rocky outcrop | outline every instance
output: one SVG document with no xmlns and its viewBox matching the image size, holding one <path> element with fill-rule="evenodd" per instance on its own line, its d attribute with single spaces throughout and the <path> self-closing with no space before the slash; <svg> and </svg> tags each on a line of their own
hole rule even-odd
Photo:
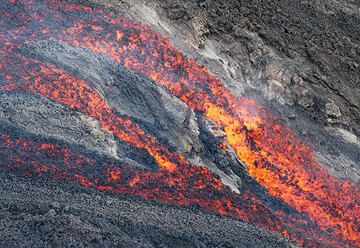
<svg viewBox="0 0 360 248">
<path fill-rule="evenodd" d="M 159 14 L 161 22 L 152 23 L 160 28 L 167 26 L 166 32 L 174 33 L 174 40 L 186 39 L 190 45 L 201 50 L 209 49 L 206 45 L 208 40 L 216 44 L 212 49 L 220 61 L 214 62 L 214 58 L 205 59 L 203 63 L 212 65 L 212 69 L 216 74 L 223 63 L 231 64 L 233 75 L 219 71 L 225 77 L 230 88 L 237 87 L 233 84 L 246 84 L 248 88 L 255 89 L 269 99 L 277 101 L 282 104 L 286 103 L 290 104 L 294 101 L 302 108 L 309 109 L 314 112 L 320 110 L 314 105 L 314 101 L 321 103 L 322 107 L 318 115 L 327 124 L 340 124 L 357 135 L 360 129 L 360 94 L 359 39 L 358 34 L 360 15 L 358 7 L 353 1 L 346 1 L 341 3 L 333 1 L 279 1 L 268 0 L 260 2 L 254 1 L 230 1 L 222 2 L 210 0 L 198 1 L 193 0 L 183 1 L 145 1 L 130 1 L 131 7 L 137 9 L 142 5 L 152 6 Z M 334 122 L 327 118 L 325 104 L 330 100 L 337 105 L 342 113 L 343 117 Z M 265 80 L 274 80 L 284 84 L 284 88 L 273 81 L 264 88 Z"/>
</svg>

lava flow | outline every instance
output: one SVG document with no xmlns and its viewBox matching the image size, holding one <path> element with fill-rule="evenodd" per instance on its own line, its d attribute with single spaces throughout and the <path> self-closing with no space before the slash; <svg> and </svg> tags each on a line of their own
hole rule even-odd
<svg viewBox="0 0 360 248">
<path fill-rule="evenodd" d="M 25 175 L 36 174 L 59 180 L 68 180 L 77 181 L 84 186 L 104 191 L 109 191 L 138 196 L 151 200 L 155 200 L 170 204 L 185 206 L 197 205 L 205 209 L 239 218 L 271 230 L 289 234 L 303 245 L 314 247 L 335 244 L 342 247 L 347 244 L 335 240 L 305 221 L 289 216 L 282 212 L 272 212 L 264 206 L 250 190 L 246 191 L 239 195 L 231 192 L 229 188 L 216 189 L 209 180 L 209 171 L 203 167 L 183 167 L 176 173 L 170 173 L 166 171 L 151 171 L 135 169 L 127 165 L 119 165 L 116 161 L 110 162 L 103 159 L 81 153 L 81 149 L 77 148 L 75 152 L 63 145 L 46 140 L 42 140 L 37 137 L 25 135 L 20 131 L 12 131 L 11 129 L 2 127 L 0 131 L 0 163 L 4 168 L 21 172 Z"/>
<path fill-rule="evenodd" d="M 271 116 L 260 106 L 253 101 L 245 98 L 235 99 L 229 90 L 203 66 L 196 63 L 193 59 L 185 57 L 181 52 L 174 48 L 168 39 L 158 34 L 147 26 L 139 24 L 124 18 L 104 16 L 100 21 L 96 18 L 100 15 L 95 12 L 93 23 L 82 21 L 77 22 L 60 35 L 61 40 L 75 46 L 86 47 L 96 52 L 104 53 L 127 68 L 137 71 L 169 89 L 172 93 L 193 108 L 204 113 L 207 117 L 219 125 L 226 133 L 227 141 L 236 151 L 239 158 L 248 166 L 249 174 L 268 189 L 269 193 L 283 200 L 294 207 L 300 212 L 307 213 L 311 218 L 315 222 L 325 230 L 330 228 L 335 235 L 344 239 L 354 241 L 360 246 L 360 229 L 358 221 L 360 214 L 360 207 L 359 203 L 360 195 L 359 189 L 351 183 L 334 178 L 320 165 L 316 161 L 310 148 L 294 138 L 292 132 L 275 117 Z M 109 21 L 104 25 L 103 20 Z"/>
<path fill-rule="evenodd" d="M 222 185 L 221 181 L 214 177 L 207 169 L 190 164 L 182 155 L 171 153 L 151 136 L 146 134 L 135 124 L 128 119 L 118 116 L 115 111 L 108 106 L 105 100 L 84 81 L 62 70 L 58 69 L 51 64 L 28 58 L 13 51 L 14 47 L 5 45 L 2 50 L 2 57 L 9 63 L 1 65 L 0 76 L 7 79 L 7 83 L 2 85 L 1 90 L 16 90 L 32 92 L 62 103 L 97 119 L 103 127 L 111 131 L 118 137 L 136 147 L 146 149 L 156 160 L 163 171 L 159 172 L 143 172 L 128 168 L 134 175 L 133 179 L 129 181 L 127 185 L 119 184 L 124 173 L 121 169 L 114 167 L 108 168 L 107 180 L 116 185 L 107 185 L 99 184 L 98 180 L 84 174 L 81 163 L 73 164 L 69 161 L 84 161 L 89 162 L 89 160 L 69 158 L 70 154 L 74 154 L 66 148 L 63 154 L 66 166 L 75 169 L 77 174 L 71 175 L 59 166 L 53 166 L 45 165 L 37 160 L 30 163 L 34 168 L 29 171 L 24 170 L 27 159 L 19 159 L 14 167 L 27 174 L 31 172 L 46 173 L 53 177 L 77 180 L 85 186 L 92 187 L 102 190 L 109 190 L 121 193 L 127 193 L 131 192 L 149 199 L 153 199 L 174 204 L 187 205 L 195 203 L 199 204 L 202 208 L 233 216 L 272 230 L 288 234 L 300 241 L 310 245 L 312 241 L 305 241 L 305 237 L 310 237 L 314 240 L 321 240 L 324 235 L 320 230 L 312 227 L 310 223 L 296 218 L 292 219 L 284 213 L 272 213 L 264 207 L 251 191 L 246 192 L 240 196 L 232 193 Z M 140 182 L 151 185 L 138 192 L 133 189 Z M 59 146 L 42 144 L 41 148 L 59 150 Z M 336 244 L 336 240 L 326 237 L 322 242 Z M 99 166 L 99 170 L 108 167 L 103 165 L 97 165 L 91 161 L 91 167 Z M 6 144 L 14 144 L 18 145 L 19 141 L 11 142 L 8 134 Z M 153 180 L 157 181 L 162 186 L 152 187 Z M 207 200 L 206 194 L 214 195 L 211 200 Z M 202 191 L 209 189 L 212 193 Z M 22 154 L 21 158 L 28 158 Z M 131 190 L 125 187 L 131 186 Z M 9 156 L 5 156 L 9 161 Z M 146 181 L 151 179 L 151 183 Z M 167 186 L 163 186 L 164 182 Z"/>
<path fill-rule="evenodd" d="M 145 188 L 136 193 L 145 197 L 183 205 L 196 202 L 204 208 L 241 218 L 272 230 L 288 233 L 303 243 L 304 236 L 299 237 L 299 221 L 294 222 L 297 227 L 286 229 L 288 216 L 267 212 L 269 223 L 263 223 L 247 213 L 249 209 L 231 201 L 239 196 L 228 198 L 222 195 L 209 202 L 205 193 L 196 193 L 192 196 L 185 194 L 187 190 L 200 191 L 204 188 L 214 189 L 218 192 L 224 192 L 221 182 L 212 176 L 208 170 L 191 165 L 182 155 L 172 153 L 130 120 L 119 116 L 98 93 L 83 81 L 50 64 L 31 59 L 13 52 L 24 44 L 51 38 L 55 38 L 64 43 L 77 47 L 87 48 L 96 53 L 103 53 L 113 60 L 150 78 L 166 88 L 192 108 L 203 113 L 225 131 L 227 141 L 236 151 L 238 156 L 247 166 L 249 174 L 267 189 L 269 193 L 294 207 L 298 212 L 308 216 L 319 228 L 341 240 L 360 246 L 360 227 L 358 221 L 360 214 L 360 192 L 358 187 L 349 182 L 332 177 L 322 166 L 317 163 L 310 148 L 296 139 L 291 130 L 254 101 L 244 98 L 235 98 L 229 90 L 203 66 L 198 64 L 195 60 L 187 57 L 174 47 L 166 37 L 160 35 L 146 26 L 122 17 L 118 17 L 115 13 L 51 0 L 43 1 L 25 1 L 9 2 L 6 8 L 13 11 L 5 12 L 0 18 L 0 24 L 6 25 L 10 20 L 15 20 L 23 24 L 1 31 L 2 44 L 0 71 L 5 82 L 0 89 L 5 90 L 24 90 L 44 96 L 67 105 L 97 119 L 103 127 L 111 131 L 118 137 L 139 148 L 146 149 L 164 171 L 158 172 L 136 172 L 132 182 L 135 185 L 144 178 L 170 184 L 175 187 L 168 191 L 157 188 Z M 130 192 L 123 184 L 115 186 L 101 186 L 86 175 L 81 175 L 84 186 L 93 186 L 99 189 L 109 189 L 121 192 Z M 305 226 L 302 234 L 310 232 L 318 239 L 321 232 L 312 230 L 311 226 Z M 110 173 L 115 181 L 120 178 L 123 172 L 115 170 Z M 254 196 L 246 199 L 253 203 L 258 201 Z M 27 8 L 25 14 L 18 14 L 20 8 Z M 189 177 L 200 179 L 190 182 Z M 166 198 L 160 198 L 159 194 L 165 194 Z M 50 19 L 52 23 L 51 28 L 47 24 Z M 336 241 L 329 241 L 337 246 Z"/>
</svg>

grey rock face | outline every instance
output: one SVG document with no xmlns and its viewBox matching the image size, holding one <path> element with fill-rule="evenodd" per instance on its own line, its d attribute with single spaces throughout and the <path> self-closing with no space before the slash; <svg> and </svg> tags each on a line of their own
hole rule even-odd
<svg viewBox="0 0 360 248">
<path fill-rule="evenodd" d="M 241 71 L 240 75 L 247 75 L 235 79 L 241 83 L 249 82 L 261 90 L 262 83 L 256 84 L 256 79 L 260 75 L 260 81 L 266 80 L 261 74 L 263 70 L 267 79 L 277 80 L 287 86 L 292 82 L 300 87 L 289 87 L 294 99 L 299 97 L 299 103 L 302 107 L 317 111 L 313 103 L 313 98 L 325 102 L 329 97 L 338 106 L 341 112 L 349 118 L 347 122 L 341 122 L 347 128 L 356 133 L 360 130 L 359 122 L 360 110 L 360 90 L 359 49 L 360 45 L 358 36 L 360 13 L 357 4 L 353 1 L 347 1 L 337 2 L 328 0 L 321 3 L 305 1 L 281 1 L 267 0 L 260 3 L 255 1 L 237 1 L 233 0 L 224 2 L 209 0 L 199 2 L 194 0 L 182 1 L 158 1 L 158 6 L 152 1 L 143 0 L 137 3 L 133 2 L 134 6 L 143 4 L 152 6 L 159 11 L 161 17 L 163 12 L 169 18 L 162 18 L 160 26 L 172 26 L 164 32 L 175 32 L 178 26 L 187 36 L 186 40 L 195 47 L 207 48 L 203 46 L 208 39 L 218 44 L 215 52 L 224 61 L 229 61 Z M 183 10 L 188 18 L 175 19 L 165 13 L 172 13 L 174 4 Z M 206 32 L 199 32 L 198 17 L 200 17 Z M 231 86 L 231 79 L 227 77 L 227 83 Z M 192 34 L 197 34 L 195 39 L 191 39 Z M 174 36 L 175 40 L 184 38 Z M 311 95 L 303 91 L 311 91 Z M 325 114 L 317 113 L 325 118 Z"/>
<path fill-rule="evenodd" d="M 117 157 L 117 146 L 112 133 L 101 128 L 97 121 L 78 112 L 43 97 L 33 95 L 26 93 L 22 93 L 0 92 L 0 119 L 11 123 L 15 123 L 20 127 L 31 133 L 38 134 L 49 137 L 60 137 L 64 140 L 80 144 L 90 149 L 101 152 L 113 157 Z"/>
</svg>

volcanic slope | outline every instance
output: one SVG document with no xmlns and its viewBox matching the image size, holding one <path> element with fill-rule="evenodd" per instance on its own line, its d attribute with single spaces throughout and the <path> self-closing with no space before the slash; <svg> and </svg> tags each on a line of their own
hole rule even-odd
<svg viewBox="0 0 360 248">
<path fill-rule="evenodd" d="M 1 167 L 0 172 L 0 195 L 1 236 L 0 247 L 67 247 L 71 246 L 80 247 L 160 247 L 218 247 L 222 246 L 231 247 L 293 247 L 291 243 L 277 235 L 240 221 L 200 211 L 196 207 L 190 208 L 171 207 L 129 196 L 123 196 L 116 194 L 103 193 L 99 191 L 78 186 L 78 184 L 55 180 L 49 180 L 44 177 L 25 177 L 19 173 L 10 173 Z M 24 131 L 16 131 L 25 134 Z M 3 127 L 8 125 L 2 123 Z M 15 127 L 10 128 L 14 131 Z"/>
<path fill-rule="evenodd" d="M 359 244 L 359 189 L 354 183 L 332 176 L 316 160 L 309 147 L 296 138 L 291 130 L 256 101 L 235 96 L 204 67 L 175 48 L 166 37 L 160 35 L 149 27 L 98 6 L 88 6 L 49 0 L 43 1 L 2 2 L 1 57 L 0 73 L 1 107 L 0 117 L 3 121 L 1 137 L 2 166 L 9 171 L 29 176 L 37 175 L 67 186 L 69 181 L 122 197 L 136 196 L 170 205 L 190 206 L 232 218 L 291 237 L 304 246 L 351 246 Z M 18 108 L 28 108 L 29 113 Z M 88 148 L 84 151 L 79 145 Z"/>
</svg>

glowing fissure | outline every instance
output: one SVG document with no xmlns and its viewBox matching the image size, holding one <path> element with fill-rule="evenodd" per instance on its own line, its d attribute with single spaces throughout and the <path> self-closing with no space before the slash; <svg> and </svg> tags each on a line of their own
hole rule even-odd
<svg viewBox="0 0 360 248">
<path fill-rule="evenodd" d="M 223 185 L 205 169 L 200 169 L 188 163 L 182 155 L 169 153 L 168 149 L 158 144 L 154 138 L 146 134 L 134 123 L 117 115 L 106 103 L 102 97 L 84 82 L 49 64 L 33 60 L 20 55 L 13 55 L 10 51 L 20 49 L 23 43 L 54 37 L 62 43 L 90 49 L 94 52 L 105 54 L 113 60 L 150 78 L 168 89 L 192 108 L 202 112 L 226 132 L 226 140 L 236 151 L 239 158 L 247 165 L 249 173 L 274 196 L 293 206 L 299 213 L 306 213 L 319 227 L 343 240 L 353 241 L 356 245 L 360 245 L 360 229 L 358 221 L 360 192 L 358 187 L 349 182 L 337 179 L 329 175 L 327 171 L 317 163 L 309 147 L 296 140 L 292 132 L 275 117 L 270 115 L 254 101 L 244 98 L 236 99 L 223 85 L 220 80 L 211 75 L 207 69 L 190 58 L 186 57 L 171 44 L 169 40 L 144 25 L 117 16 L 113 13 L 72 4 L 63 3 L 53 0 L 45 0 L 44 3 L 29 1 L 18 1 L 24 4 L 7 5 L 15 12 L 5 12 L 0 19 L 0 24 L 5 25 L 15 16 L 25 25 L 2 31 L 0 44 L 3 48 L 2 57 L 9 57 L 17 60 L 18 66 L 7 65 L 6 59 L 0 64 L 3 78 L 6 83 L 0 86 L 1 90 L 13 90 L 18 88 L 42 95 L 65 104 L 99 120 L 102 125 L 120 138 L 137 147 L 146 149 L 156 160 L 165 173 L 181 173 L 182 169 L 206 175 L 203 183 L 219 190 Z M 215 205 L 210 208 L 224 214 L 228 214 L 249 220 L 246 216 L 221 209 Z M 288 230 L 284 230 L 277 225 L 272 226 L 256 223 L 272 230 L 276 230 L 287 234 Z M 220 198 L 217 205 L 232 205 L 231 201 Z M 17 14 L 17 8 L 27 8 L 26 15 Z M 51 28 L 46 25 L 47 18 L 58 24 Z M 300 242 L 304 239 L 294 234 L 294 230 L 290 230 L 290 234 Z M 36 4 L 44 4 L 45 8 L 41 10 L 35 8 Z M 90 186 L 92 182 L 83 178 L 84 186 Z M 120 177 L 121 173 L 113 172 L 113 178 Z M 139 177 L 134 177 L 133 185 L 137 184 Z M 290 217 L 280 218 L 284 224 Z M 337 243 L 333 240 L 328 242 Z"/>
</svg>

